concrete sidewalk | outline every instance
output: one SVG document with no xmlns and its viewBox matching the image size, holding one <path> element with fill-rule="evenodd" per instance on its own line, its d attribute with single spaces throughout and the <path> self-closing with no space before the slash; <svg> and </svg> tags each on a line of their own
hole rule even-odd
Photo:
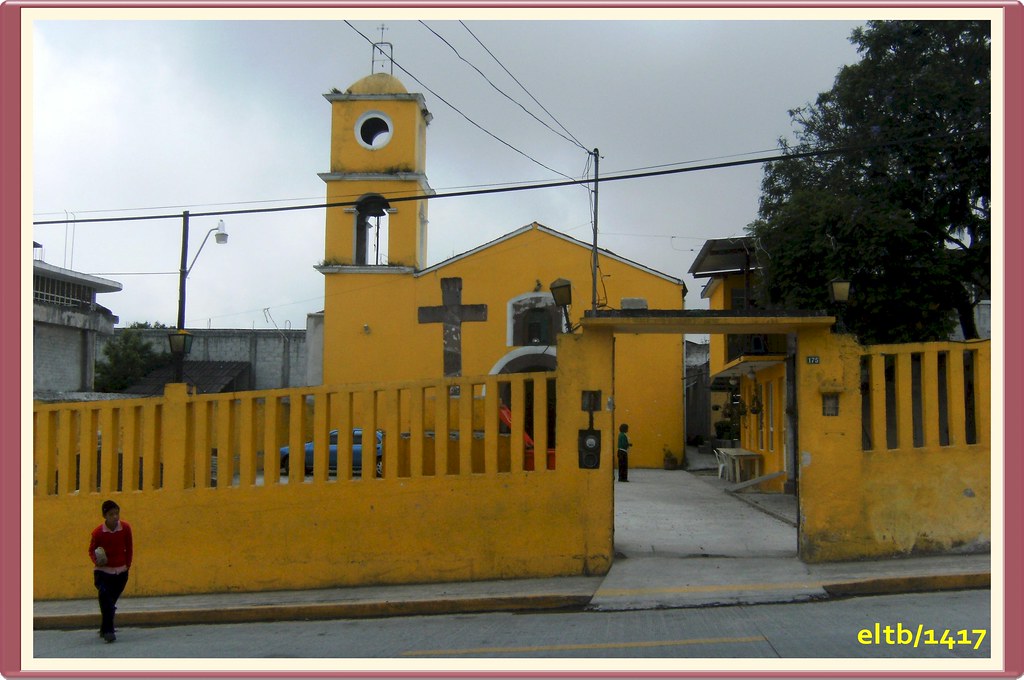
<svg viewBox="0 0 1024 680">
<path fill-rule="evenodd" d="M 797 498 L 781 494 L 729 493 L 730 483 L 718 478 L 713 456 L 710 463 L 688 452 L 691 471 L 632 470 L 627 484 L 616 483 L 615 562 L 588 606 L 598 611 L 803 601 L 838 596 L 987 587 L 990 581 L 990 555 L 954 555 L 808 565 L 797 558 Z"/>
<path fill-rule="evenodd" d="M 616 521 L 615 562 L 605 577 L 574 577 L 250 593 L 234 593 L 134 598 L 129 591 L 118 605 L 118 623 L 123 626 L 355 618 L 477 612 L 582 609 L 605 611 L 798 601 L 837 596 L 989 587 L 990 555 L 957 555 L 815 565 L 803 564 L 796 556 L 796 500 L 792 497 L 757 498 L 760 494 L 730 494 L 714 472 L 632 470 L 629 483 L 615 483 Z M 34 602 L 35 629 L 91 628 L 98 626 L 98 607 L 94 599 Z"/>
</svg>

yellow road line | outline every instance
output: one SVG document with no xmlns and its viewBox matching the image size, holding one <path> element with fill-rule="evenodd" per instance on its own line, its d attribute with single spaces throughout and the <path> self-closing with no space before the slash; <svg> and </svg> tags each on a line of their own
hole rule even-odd
<svg viewBox="0 0 1024 680">
<path fill-rule="evenodd" d="M 401 656 L 451 656 L 473 654 L 497 654 L 563 651 L 572 651 L 608 649 L 648 648 L 652 647 L 742 643 L 759 642 L 765 641 L 764 636 L 749 636 L 747 637 L 726 637 L 680 640 L 622 642 L 526 646 L 516 647 L 489 647 L 443 650 L 420 650 L 403 652 Z"/>
<path fill-rule="evenodd" d="M 824 586 L 826 582 L 799 582 L 793 583 L 732 584 L 722 585 L 688 586 L 672 588 L 632 589 L 599 589 L 594 598 L 607 597 L 622 597 L 635 595 L 656 594 L 663 594 L 700 593 L 730 591 L 739 592 L 743 591 L 809 589 L 818 589 Z"/>
</svg>

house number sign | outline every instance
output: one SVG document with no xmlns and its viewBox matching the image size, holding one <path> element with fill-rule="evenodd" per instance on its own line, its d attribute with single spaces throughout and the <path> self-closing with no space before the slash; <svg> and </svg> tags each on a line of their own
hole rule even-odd
<svg viewBox="0 0 1024 680">
<path fill-rule="evenodd" d="M 820 364 L 820 357 L 816 355 L 806 356 L 806 362 L 813 365 Z"/>
</svg>

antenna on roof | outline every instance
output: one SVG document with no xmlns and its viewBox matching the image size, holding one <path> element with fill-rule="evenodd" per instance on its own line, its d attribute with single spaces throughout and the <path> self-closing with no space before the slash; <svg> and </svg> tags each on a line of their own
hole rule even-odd
<svg viewBox="0 0 1024 680">
<path fill-rule="evenodd" d="M 393 76 L 393 47 L 392 43 L 384 41 L 384 32 L 389 29 L 383 23 L 378 27 L 381 33 L 381 40 L 372 45 L 371 74 L 376 73 L 378 62 L 381 66 L 381 73 L 387 65 L 389 74 Z"/>
</svg>

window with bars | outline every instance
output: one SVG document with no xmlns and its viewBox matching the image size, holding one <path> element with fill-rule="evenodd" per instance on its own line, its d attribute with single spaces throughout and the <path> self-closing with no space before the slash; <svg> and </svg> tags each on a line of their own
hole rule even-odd
<svg viewBox="0 0 1024 680">
<path fill-rule="evenodd" d="M 822 394 L 822 416 L 839 416 L 839 394 L 835 393 Z"/>
</svg>

